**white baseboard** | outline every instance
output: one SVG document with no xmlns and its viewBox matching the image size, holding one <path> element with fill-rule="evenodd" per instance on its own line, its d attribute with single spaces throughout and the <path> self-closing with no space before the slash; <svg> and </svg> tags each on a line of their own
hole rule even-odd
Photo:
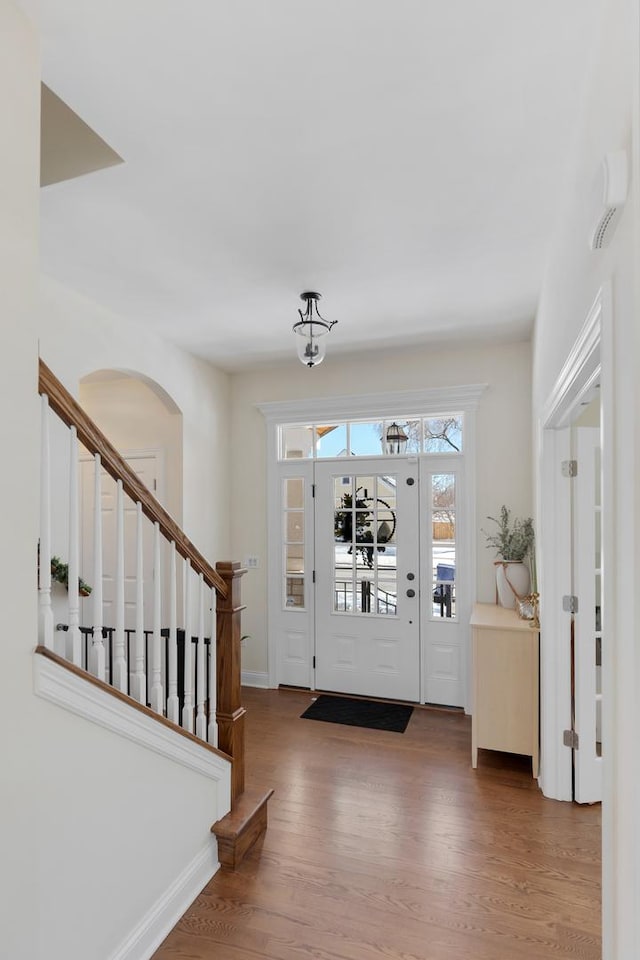
<svg viewBox="0 0 640 960">
<path fill-rule="evenodd" d="M 241 681 L 242 685 L 253 687 L 268 689 L 270 686 L 268 673 L 242 671 L 241 676 Z"/>
<path fill-rule="evenodd" d="M 182 872 L 165 892 L 147 912 L 129 935 L 110 957 L 109 960 L 148 960 L 159 946 L 189 906 L 220 867 L 217 857 L 217 845 L 212 838 L 203 849 Z"/>
</svg>

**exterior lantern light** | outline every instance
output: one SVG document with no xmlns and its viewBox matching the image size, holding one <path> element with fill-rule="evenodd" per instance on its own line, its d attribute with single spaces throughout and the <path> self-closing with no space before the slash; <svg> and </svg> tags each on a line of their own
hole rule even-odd
<svg viewBox="0 0 640 960">
<path fill-rule="evenodd" d="M 408 437 L 404 430 L 395 421 L 387 427 L 385 438 L 386 442 L 386 452 L 390 455 L 396 455 L 405 453 L 408 441 Z"/>
<path fill-rule="evenodd" d="M 298 356 L 302 363 L 310 367 L 320 364 L 326 355 L 326 345 L 324 338 L 337 321 L 326 321 L 318 312 L 317 302 L 321 297 L 320 293 L 308 291 L 301 293 L 300 298 L 307 303 L 305 311 L 299 310 L 300 320 L 295 323 L 292 331 L 298 335 L 297 348 Z"/>
</svg>

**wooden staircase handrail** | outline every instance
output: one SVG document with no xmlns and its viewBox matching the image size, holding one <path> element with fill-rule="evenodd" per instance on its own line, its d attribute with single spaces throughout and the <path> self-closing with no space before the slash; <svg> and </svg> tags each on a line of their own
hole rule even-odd
<svg viewBox="0 0 640 960">
<path fill-rule="evenodd" d="M 145 486 L 107 438 L 87 415 L 41 358 L 39 364 L 39 394 L 46 394 L 51 408 L 67 426 L 76 428 L 78 439 L 92 455 L 99 454 L 103 468 L 116 480 L 122 480 L 124 492 L 135 502 L 140 502 L 144 514 L 154 523 L 158 523 L 161 532 L 167 540 L 175 542 L 176 549 L 183 558 L 188 559 L 197 574 L 201 574 L 208 586 L 215 589 L 218 596 L 225 599 L 229 596 L 227 583 L 202 555 L 178 525 Z"/>
</svg>

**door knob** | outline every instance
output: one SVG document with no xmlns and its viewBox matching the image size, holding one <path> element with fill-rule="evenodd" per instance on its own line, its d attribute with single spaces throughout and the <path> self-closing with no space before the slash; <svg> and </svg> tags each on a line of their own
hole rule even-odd
<svg viewBox="0 0 640 960">
<path fill-rule="evenodd" d="M 406 592 L 407 597 L 411 598 L 415 597 L 415 590 L 410 588 Z"/>
<path fill-rule="evenodd" d="M 415 574 L 411 572 L 410 571 L 407 575 L 407 580 L 412 581 L 415 579 Z"/>
</svg>

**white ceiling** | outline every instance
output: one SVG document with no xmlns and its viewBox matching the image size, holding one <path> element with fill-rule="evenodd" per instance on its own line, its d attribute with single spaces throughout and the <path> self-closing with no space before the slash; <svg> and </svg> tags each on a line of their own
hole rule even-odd
<svg viewBox="0 0 640 960">
<path fill-rule="evenodd" d="M 121 165 L 42 189 L 42 269 L 129 319 L 229 370 L 296 354 L 291 330 L 302 289 L 320 290 L 325 317 L 340 322 L 330 336 L 330 352 L 467 337 L 515 339 L 528 336 L 536 307 L 546 250 L 557 212 L 586 77 L 589 41 L 601 0 L 175 0 L 22 0 L 42 32 L 43 80 L 126 161 Z"/>
</svg>

